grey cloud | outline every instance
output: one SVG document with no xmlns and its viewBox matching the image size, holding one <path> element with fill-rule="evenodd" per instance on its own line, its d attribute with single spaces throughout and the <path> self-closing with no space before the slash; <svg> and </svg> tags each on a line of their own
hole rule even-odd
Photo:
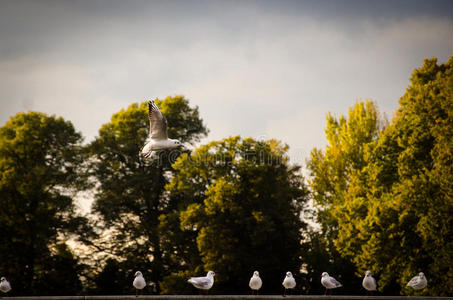
<svg viewBox="0 0 453 300">
<path fill-rule="evenodd" d="M 347 1 L 340 7 L 332 1 L 236 1 L 39 1 L 1 2 L 0 19 L 0 124 L 4 123 L 8 116 L 23 109 L 22 99 L 33 99 L 33 109 L 61 115 L 73 121 L 89 140 L 94 137 L 101 124 L 107 122 L 111 114 L 132 103 L 151 97 L 183 94 L 200 107 L 200 111 L 211 131 L 209 140 L 240 133 L 245 136 L 278 135 L 282 127 L 315 128 L 308 134 L 298 136 L 298 129 L 276 137 L 295 147 L 304 149 L 323 142 L 324 115 L 329 111 L 344 113 L 359 98 L 374 98 L 383 110 L 391 115 L 408 82 L 409 73 L 426 57 L 437 56 L 444 62 L 453 52 L 453 42 L 448 37 L 453 35 L 453 21 L 445 14 L 414 1 L 413 9 L 404 10 L 404 2 L 398 2 L 385 11 L 385 4 Z M 306 118 L 305 110 L 319 115 Z M 449 6 L 440 0 L 437 7 Z M 356 16 L 349 15 L 352 11 L 360 13 Z"/>
</svg>

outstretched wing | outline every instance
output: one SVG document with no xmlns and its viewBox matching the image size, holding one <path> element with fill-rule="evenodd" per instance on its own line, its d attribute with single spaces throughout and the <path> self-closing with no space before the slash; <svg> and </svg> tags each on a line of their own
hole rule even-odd
<svg viewBox="0 0 453 300">
<path fill-rule="evenodd" d="M 167 131 L 167 122 L 165 118 L 162 114 L 157 106 L 154 102 L 155 101 L 148 101 L 149 112 L 150 130 L 149 135 L 151 139 L 158 140 L 165 140 L 168 138 Z"/>
</svg>

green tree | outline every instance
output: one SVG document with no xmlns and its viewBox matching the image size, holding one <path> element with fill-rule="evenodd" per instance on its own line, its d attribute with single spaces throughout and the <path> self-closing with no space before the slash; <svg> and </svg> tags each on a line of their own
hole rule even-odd
<svg viewBox="0 0 453 300">
<path fill-rule="evenodd" d="M 82 138 L 70 122 L 57 117 L 35 112 L 15 114 L 0 130 L 0 223 L 2 227 L 0 238 L 0 272 L 10 280 L 13 286 L 20 287 L 12 292 L 16 294 L 42 294 L 39 283 L 42 278 L 47 278 L 49 284 L 55 287 L 50 293 L 63 294 L 68 288 L 75 293 L 80 291 L 79 287 L 77 260 L 67 258 L 69 253 L 62 242 L 72 234 L 80 234 L 72 236 L 82 239 L 88 238 L 89 230 L 86 219 L 76 213 L 73 197 L 83 179 L 80 171 L 84 160 L 81 143 Z M 54 271 L 72 283 L 70 287 L 63 287 L 58 284 L 58 278 L 49 276 L 45 268 L 51 264 Z M 65 260 L 67 268 L 62 264 L 52 263 L 61 260 Z"/>
<path fill-rule="evenodd" d="M 367 189 L 366 187 L 355 184 L 369 163 L 368 158 L 385 123 L 380 116 L 375 103 L 370 101 L 359 101 L 350 109 L 347 117 L 341 115 L 339 120 L 329 113 L 327 117 L 326 136 L 328 143 L 324 150 L 314 148 L 307 163 L 310 174 L 309 183 L 317 212 L 316 216 L 318 222 L 321 226 L 321 236 L 312 233 L 314 245 L 324 247 L 323 255 L 328 263 L 324 270 L 319 270 L 318 254 L 311 249 L 307 249 L 309 256 L 315 259 L 308 268 L 309 274 L 319 278 L 322 271 L 326 271 L 336 275 L 340 281 L 348 282 L 353 286 L 360 286 L 360 279 L 353 261 L 354 257 L 342 256 L 337 242 L 339 233 L 344 228 L 339 228 L 339 221 L 344 220 L 341 226 L 348 226 L 349 214 L 340 215 L 345 218 L 340 220 L 339 208 L 349 204 L 353 188 Z M 350 289 L 346 285 L 342 290 L 347 293 L 355 293 L 355 288 Z M 367 213 L 362 208 L 360 217 Z M 351 231 L 351 235 L 356 233 Z M 318 248 L 320 252 L 322 248 Z"/>
<path fill-rule="evenodd" d="M 425 60 L 424 65 L 412 73 L 411 84 L 399 102 L 400 106 L 392 122 L 381 135 L 374 150 L 370 152 L 368 167 L 353 180 L 349 201 L 338 209 L 339 234 L 338 245 L 344 255 L 354 256 L 356 265 L 362 270 L 370 266 L 380 275 L 381 288 L 396 282 L 402 287 L 401 293 L 415 293 L 405 287 L 406 281 L 422 270 L 428 278 L 428 289 L 415 294 L 448 295 L 453 294 L 453 260 L 453 190 L 451 186 L 453 179 L 453 56 L 447 63 L 438 65 L 436 59 Z"/>
<path fill-rule="evenodd" d="M 335 207 L 344 203 L 349 184 L 353 175 L 355 174 L 367 165 L 366 159 L 367 149 L 378 137 L 381 127 L 383 127 L 383 122 L 380 118 L 376 105 L 370 101 L 363 102 L 359 101 L 354 107 L 350 108 L 348 117 L 342 116 L 337 119 L 329 113 L 327 117 L 326 136 L 328 144 L 324 150 L 318 149 L 313 149 L 307 162 L 307 166 L 310 172 L 310 176 L 309 181 L 312 192 L 312 196 L 319 209 L 318 214 L 318 222 L 322 225 L 322 229 L 325 234 L 330 237 L 336 238 L 337 232 L 337 223 L 332 213 Z"/>
<path fill-rule="evenodd" d="M 142 159 L 138 154 L 147 137 L 149 128 L 148 111 L 147 103 L 133 104 L 126 109 L 114 114 L 109 123 L 103 125 L 99 131 L 99 135 L 89 146 L 91 157 L 90 164 L 91 174 L 97 187 L 92 211 L 102 218 L 101 230 L 108 231 L 109 240 L 107 244 L 102 245 L 102 250 L 106 251 L 121 260 L 128 260 L 127 265 L 142 271 L 146 277 L 147 281 L 157 286 L 168 268 L 163 260 L 165 250 L 161 245 L 168 232 L 159 230 L 159 217 L 168 210 L 168 200 L 164 188 L 172 174 L 171 162 L 181 153 L 174 151 L 162 151 L 158 153 L 150 160 Z M 199 115 L 197 107 L 193 108 L 189 106 L 188 100 L 181 96 L 168 97 L 162 101 L 156 98 L 156 102 L 168 122 L 168 131 L 169 137 L 178 139 L 187 143 L 194 143 L 207 134 L 207 130 Z M 124 270 L 130 273 L 134 270 Z"/>
<path fill-rule="evenodd" d="M 306 226 L 301 220 L 301 214 L 307 199 L 307 192 L 297 166 L 291 166 L 286 155 L 287 147 L 274 140 L 259 141 L 249 138 L 231 137 L 199 147 L 190 155 L 182 155 L 174 165 L 177 174 L 166 188 L 174 198 L 181 199 L 178 210 L 180 219 L 181 232 L 187 234 L 187 241 L 193 245 L 196 243 L 202 261 L 181 251 L 176 258 L 184 262 L 178 274 L 167 277 L 163 284 L 165 292 L 172 292 L 181 287 L 185 289 L 189 286 L 186 281 L 189 275 L 199 275 L 209 270 L 214 270 L 217 275 L 213 293 L 247 293 L 249 289 L 247 283 L 254 270 L 259 270 L 264 282 L 263 293 L 282 291 L 281 282 L 286 272 L 291 271 L 297 275 L 301 265 L 300 249 L 301 232 Z"/>
</svg>

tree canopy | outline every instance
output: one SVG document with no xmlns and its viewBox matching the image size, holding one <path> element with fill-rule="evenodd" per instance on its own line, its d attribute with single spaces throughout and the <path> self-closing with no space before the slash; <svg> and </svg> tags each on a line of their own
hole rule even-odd
<svg viewBox="0 0 453 300">
<path fill-rule="evenodd" d="M 0 273 L 9 278 L 17 286 L 22 288 L 13 291 L 16 295 L 33 294 L 43 294 L 39 285 L 43 282 L 54 287 L 46 293 L 57 294 L 79 293 L 81 284 L 78 276 L 78 263 L 64 244 L 60 244 L 71 234 L 76 234 L 80 237 L 86 236 L 89 231 L 85 225 L 87 220 L 76 213 L 73 196 L 83 178 L 79 170 L 83 162 L 82 139 L 71 123 L 62 119 L 41 113 L 31 112 L 15 114 L 0 130 L 0 196 L 2 203 L 0 213 L 0 223 L 2 227 L 0 238 Z M 53 277 L 55 273 L 66 274 L 58 278 Z M 66 286 L 60 286 L 59 281 L 66 281 Z"/>
<path fill-rule="evenodd" d="M 93 207 L 93 211 L 102 218 L 103 224 L 100 224 L 100 230 L 108 233 L 108 243 L 98 245 L 121 261 L 128 261 L 127 266 L 141 266 L 141 270 L 150 282 L 156 285 L 164 275 L 165 268 L 161 246 L 161 240 L 165 234 L 159 231 L 159 216 L 167 210 L 167 198 L 164 188 L 167 183 L 172 171 L 171 164 L 180 153 L 173 151 L 162 151 L 149 160 L 139 157 L 138 153 L 145 141 L 148 134 L 149 124 L 147 102 L 131 104 L 127 109 L 114 114 L 109 123 L 103 125 L 99 131 L 99 135 L 89 146 L 91 175 L 97 187 Z M 181 96 L 168 97 L 164 100 L 155 99 L 156 103 L 167 120 L 169 137 L 179 139 L 183 142 L 194 143 L 207 134 L 207 130 L 199 116 L 197 107 L 193 108 L 189 106 L 188 100 Z M 131 278 L 136 270 L 130 268 L 125 270 L 125 274 Z"/>
<path fill-rule="evenodd" d="M 353 263 L 350 259 L 341 256 L 335 243 L 338 239 L 339 231 L 339 224 L 342 220 L 338 216 L 338 207 L 349 204 L 351 188 L 367 164 L 367 160 L 375 142 L 379 138 L 379 133 L 385 122 L 379 114 L 376 104 L 370 100 L 357 102 L 350 110 L 348 116 L 341 116 L 337 118 L 329 113 L 327 117 L 327 123 L 325 132 L 328 144 L 324 150 L 314 148 L 307 163 L 310 174 L 309 182 L 317 213 L 316 211 L 317 220 L 321 227 L 321 236 L 312 232 L 312 247 L 319 245 L 318 252 L 324 253 L 322 262 L 317 263 L 318 267 L 322 264 L 330 274 L 335 274 L 340 281 L 346 281 L 353 284 L 344 287 L 345 292 L 353 293 L 355 289 L 351 286 L 360 286 L 360 279 L 356 275 L 357 270 Z M 311 270 L 312 276 L 320 277 L 322 270 Z M 319 253 L 314 253 L 312 248 L 307 253 L 315 259 Z M 351 215 L 344 215 L 345 221 L 350 219 Z"/>
<path fill-rule="evenodd" d="M 260 271 L 264 280 L 263 292 L 280 290 L 282 277 L 289 270 L 298 275 L 301 262 L 300 251 L 301 231 L 305 226 L 300 217 L 307 198 L 307 192 L 297 166 L 291 166 L 286 155 L 287 147 L 274 140 L 258 141 L 250 138 L 231 137 L 199 147 L 190 155 L 182 155 L 173 166 L 177 172 L 167 187 L 173 198 L 183 199 L 175 212 L 179 214 L 180 228 L 195 240 L 202 264 L 197 266 L 190 260 L 192 256 L 181 253 L 178 258 L 186 261 L 179 272 L 182 281 L 186 281 L 189 274 L 213 270 L 217 273 L 215 289 L 216 293 L 229 293 L 248 292 L 247 282 L 255 269 Z M 177 282 L 175 275 L 168 278 L 172 283 L 163 282 L 167 292 L 173 291 Z M 192 269 L 184 268 L 185 264 Z"/>
<path fill-rule="evenodd" d="M 148 135 L 148 107 L 146 102 L 136 103 L 112 115 L 111 120 L 100 128 L 98 136 L 90 144 L 83 145 L 82 136 L 68 120 L 38 112 L 19 113 L 9 119 L 0 129 L 0 258 L 0 275 L 8 278 L 13 287 L 11 295 L 134 294 L 132 283 L 134 271 L 141 270 L 147 282 L 146 294 L 188 294 L 197 292 L 187 281 L 188 277 L 204 275 L 209 269 L 216 272 L 213 294 L 249 293 L 247 283 L 254 270 L 258 270 L 263 280 L 262 294 L 274 294 L 282 290 L 281 282 L 286 272 L 291 271 L 296 276 L 298 293 L 323 293 L 319 275 L 325 270 L 345 284 L 337 293 L 358 295 L 365 270 L 371 270 L 378 283 L 379 294 L 391 294 L 444 296 L 453 294 L 453 57 L 441 65 L 435 58 L 425 60 L 424 65 L 413 72 L 409 86 L 399 101 L 399 106 L 390 123 L 380 115 L 376 103 L 369 100 L 356 102 L 345 116 L 336 117 L 329 112 L 325 131 L 327 143 L 324 149 L 313 148 L 307 161 L 309 176 L 306 183 L 300 166 L 290 163 L 287 145 L 274 139 L 264 140 L 235 136 L 197 145 L 209 133 L 198 112 L 183 95 L 154 100 L 168 121 L 168 135 L 194 147 L 193 151 L 157 151 L 149 160 L 138 155 Z M 94 200 L 90 217 L 82 216 L 78 211 L 74 200 L 79 192 L 92 189 Z M 428 289 L 415 291 L 406 287 L 407 280 L 422 271 L 428 279 Z M 93 256 L 91 260 L 76 251 L 81 242 Z M 306 224 L 312 210 L 314 226 Z"/>
<path fill-rule="evenodd" d="M 313 151 L 310 164 L 312 171 L 315 199 L 321 195 L 326 195 L 319 202 L 334 222 L 336 231 L 335 246 L 342 255 L 355 263 L 360 275 L 370 268 L 377 276 L 380 290 L 386 292 L 415 293 L 404 286 L 408 280 L 422 270 L 428 278 L 428 289 L 418 293 L 433 295 L 451 295 L 452 278 L 451 273 L 453 246 L 452 240 L 453 208 L 451 183 L 453 178 L 452 156 L 453 112 L 452 92 L 453 82 L 453 57 L 446 64 L 438 65 L 436 59 L 426 60 L 422 67 L 414 71 L 411 78 L 411 84 L 399 101 L 400 105 L 391 123 L 373 139 L 359 142 L 355 147 L 363 151 L 363 155 L 353 160 L 359 164 L 352 167 L 343 164 L 336 159 L 333 165 L 340 165 L 336 176 L 330 172 L 335 168 L 317 163 L 328 156 L 329 145 L 325 153 Z M 345 173 L 349 176 L 337 183 L 337 178 L 342 179 Z M 329 142 L 332 138 L 328 135 Z"/>
</svg>

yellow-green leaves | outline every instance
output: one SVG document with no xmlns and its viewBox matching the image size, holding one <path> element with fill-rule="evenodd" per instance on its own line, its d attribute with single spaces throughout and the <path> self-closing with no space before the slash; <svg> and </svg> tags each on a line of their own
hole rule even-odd
<svg viewBox="0 0 453 300">
<path fill-rule="evenodd" d="M 424 66 L 414 71 L 410 86 L 400 100 L 400 106 L 391 123 L 380 132 L 380 122 L 372 103 L 358 104 L 349 111 L 349 115 L 338 120 L 328 115 L 326 134 L 329 144 L 324 151 L 313 149 L 309 165 L 312 176 L 311 184 L 316 202 L 323 208 L 320 219 L 326 232 L 332 232 L 336 247 L 343 256 L 353 261 L 361 275 L 364 270 L 371 269 L 376 274 L 379 289 L 387 292 L 409 294 L 450 295 L 453 291 L 453 279 L 445 274 L 453 273 L 453 241 L 453 199 L 452 187 L 453 177 L 453 92 L 453 56 L 446 64 L 438 65 L 436 59 L 425 60 Z M 422 270 L 428 278 L 428 289 L 418 292 L 405 287 L 408 280 Z M 395 288 L 397 283 L 401 288 Z"/>
</svg>

